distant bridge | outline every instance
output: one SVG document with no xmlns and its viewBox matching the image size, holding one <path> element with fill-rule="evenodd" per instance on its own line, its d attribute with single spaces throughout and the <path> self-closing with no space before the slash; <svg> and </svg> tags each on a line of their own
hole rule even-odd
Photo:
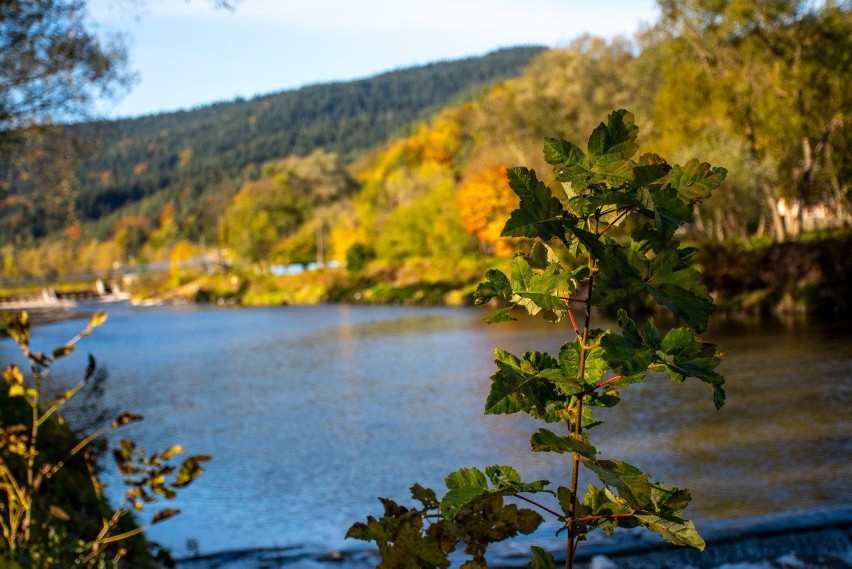
<svg viewBox="0 0 852 569">
<path fill-rule="evenodd" d="M 57 290 L 53 288 L 44 288 L 37 292 L 10 296 L 0 297 L 0 310 L 51 309 L 49 308 L 62 309 L 72 308 L 80 302 L 99 300 L 126 300 L 130 298 L 129 294 L 122 292 L 116 283 L 109 284 L 99 278 L 91 287 L 66 290 Z"/>
</svg>

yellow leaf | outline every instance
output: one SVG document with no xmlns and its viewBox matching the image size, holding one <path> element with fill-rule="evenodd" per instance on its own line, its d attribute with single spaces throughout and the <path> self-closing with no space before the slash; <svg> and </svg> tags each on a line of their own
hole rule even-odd
<svg viewBox="0 0 852 569">
<path fill-rule="evenodd" d="M 185 448 L 180 445 L 176 445 L 171 447 L 165 451 L 161 455 L 162 460 L 166 460 L 180 453 L 184 452 Z"/>
<path fill-rule="evenodd" d="M 20 384 L 14 384 L 9 388 L 8 397 L 17 397 L 22 396 L 26 393 L 24 387 Z"/>
<path fill-rule="evenodd" d="M 51 504 L 50 509 L 50 513 L 55 517 L 60 520 L 65 522 L 70 521 L 70 517 L 64 510 L 57 506 Z"/>
<path fill-rule="evenodd" d="M 13 384 L 23 384 L 23 376 L 19 368 L 13 365 L 9 365 L 4 372 L 4 378 L 8 383 Z"/>
<path fill-rule="evenodd" d="M 89 331 L 99 326 L 105 322 L 107 318 L 107 312 L 101 311 L 94 314 L 91 318 L 87 327 Z"/>
</svg>

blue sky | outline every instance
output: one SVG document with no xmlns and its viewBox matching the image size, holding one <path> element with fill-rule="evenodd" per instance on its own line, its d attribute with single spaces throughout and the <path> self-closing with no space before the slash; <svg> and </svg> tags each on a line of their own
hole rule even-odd
<svg viewBox="0 0 852 569">
<path fill-rule="evenodd" d="M 242 0 L 233 11 L 213 9 L 207 0 L 89 0 L 92 19 L 104 30 L 126 34 L 131 67 L 137 74 L 137 83 L 119 101 L 104 103 L 100 110 L 108 116 L 131 116 L 192 107 L 219 101 L 294 88 L 308 84 L 359 78 L 401 67 L 480 54 L 502 47 L 535 43 L 558 48 L 583 33 L 603 36 L 630 35 L 657 17 L 654 0 L 365 0 L 358 2 L 338 0 Z"/>
</svg>

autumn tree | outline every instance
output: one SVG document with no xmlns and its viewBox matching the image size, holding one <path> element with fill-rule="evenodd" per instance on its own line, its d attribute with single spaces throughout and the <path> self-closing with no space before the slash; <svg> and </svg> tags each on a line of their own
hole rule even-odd
<svg viewBox="0 0 852 569">
<path fill-rule="evenodd" d="M 506 164 L 477 169 L 459 185 L 455 198 L 455 203 L 464 229 L 475 236 L 486 253 L 493 253 L 499 256 L 509 256 L 514 251 L 510 241 L 500 236 L 506 218 L 518 205 L 518 198 L 511 189 L 506 178 Z"/>
<path fill-rule="evenodd" d="M 773 2 L 746 0 L 716 2 L 660 0 L 661 19 L 642 55 L 658 58 L 662 82 L 656 95 L 654 117 L 663 150 L 673 149 L 717 129 L 736 139 L 746 154 L 738 159 L 753 162 L 765 213 L 772 217 L 777 239 L 799 232 L 805 206 L 821 201 L 832 202 L 842 218 L 848 216 L 850 127 L 848 111 L 852 106 L 848 78 L 852 73 L 852 14 L 847 3 L 826 2 L 817 4 L 802 0 L 780 0 Z M 786 226 L 776 210 L 780 198 L 797 203 L 798 217 Z"/>
<path fill-rule="evenodd" d="M 338 213 L 342 203 L 357 189 L 357 185 L 337 154 L 318 150 L 306 157 L 293 156 L 266 164 L 261 168 L 261 179 L 245 184 L 233 200 L 224 215 L 220 227 L 223 242 L 234 249 L 237 254 L 252 261 L 303 262 L 308 256 L 321 255 L 329 221 Z"/>
</svg>

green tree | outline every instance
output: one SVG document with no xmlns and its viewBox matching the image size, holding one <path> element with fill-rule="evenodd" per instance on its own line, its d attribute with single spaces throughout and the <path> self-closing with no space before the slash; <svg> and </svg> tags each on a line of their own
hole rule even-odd
<svg viewBox="0 0 852 569">
<path fill-rule="evenodd" d="M 288 190 L 277 185 L 271 179 L 263 179 L 258 181 L 247 183 L 234 198 L 223 216 L 220 228 L 223 243 L 232 248 L 239 256 L 257 263 L 265 263 L 270 261 L 274 247 L 278 241 L 296 231 L 306 218 L 307 212 L 307 205 Z"/>
</svg>

